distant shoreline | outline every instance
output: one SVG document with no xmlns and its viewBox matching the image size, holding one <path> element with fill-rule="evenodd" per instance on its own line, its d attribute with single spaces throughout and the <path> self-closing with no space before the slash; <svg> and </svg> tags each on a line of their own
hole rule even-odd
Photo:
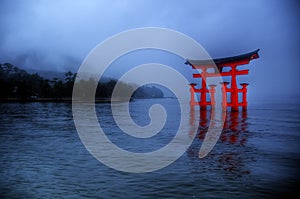
<svg viewBox="0 0 300 199">
<path fill-rule="evenodd" d="M 19 98 L 0 98 L 0 102 L 72 102 L 72 98 L 29 98 L 25 99 Z M 110 102 L 110 99 L 95 99 L 95 102 L 98 103 L 105 103 Z"/>
<path fill-rule="evenodd" d="M 72 98 L 29 98 L 25 99 L 19 98 L 0 98 L 0 103 L 11 102 L 17 102 L 21 103 L 30 102 L 61 102 L 70 103 L 72 102 Z M 95 99 L 95 103 L 110 103 L 111 101 L 111 99 L 109 98 L 102 98 L 100 99 Z M 175 99 L 177 98 L 169 97 L 163 97 L 159 98 L 134 98 L 131 100 L 135 100 L 152 99 Z M 124 102 L 127 100 L 121 99 L 120 100 L 116 100 L 113 102 Z"/>
</svg>

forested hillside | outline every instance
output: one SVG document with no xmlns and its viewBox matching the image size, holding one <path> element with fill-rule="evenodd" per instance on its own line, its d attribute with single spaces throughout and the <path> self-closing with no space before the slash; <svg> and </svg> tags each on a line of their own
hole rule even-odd
<svg viewBox="0 0 300 199">
<path fill-rule="evenodd" d="M 5 63 L 0 65 L 0 97 L 2 100 L 17 99 L 23 100 L 46 99 L 57 99 L 55 100 L 70 98 L 72 97 L 72 92 L 76 74 L 69 71 L 65 73 L 65 79 L 54 78 L 50 80 L 41 76 L 37 73 L 31 74 L 9 63 Z M 152 86 L 151 87 L 143 86 L 135 91 L 132 97 L 135 98 L 158 98 L 163 97 L 163 92 L 156 87 Z M 114 87 L 117 81 L 112 79 L 105 82 L 99 82 L 97 88 L 96 95 L 96 99 L 105 99 L 110 98 Z M 122 84 L 122 89 L 126 92 L 134 90 L 132 86 L 124 83 L 120 83 Z M 89 81 L 94 81 L 93 79 L 88 81 L 82 81 L 79 83 L 83 85 L 89 83 Z M 122 95 L 120 92 L 120 98 Z"/>
</svg>

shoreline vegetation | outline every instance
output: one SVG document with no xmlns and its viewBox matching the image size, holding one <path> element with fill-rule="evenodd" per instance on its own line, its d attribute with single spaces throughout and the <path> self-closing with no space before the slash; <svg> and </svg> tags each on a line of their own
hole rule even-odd
<svg viewBox="0 0 300 199">
<path fill-rule="evenodd" d="M 0 103 L 11 102 L 23 103 L 32 102 L 61 102 L 70 103 L 72 102 L 72 98 L 30 98 L 26 99 L 18 98 L 0 98 Z M 124 99 L 112 100 L 110 98 L 104 99 L 99 98 L 101 99 L 95 99 L 95 103 L 118 103 L 125 102 L 128 101 Z M 131 98 L 130 101 L 133 101 L 139 99 L 152 99 L 150 98 Z M 173 97 L 159 97 L 161 100 L 161 98 L 166 99 L 177 99 Z M 78 100 L 77 102 L 83 101 L 81 102 L 87 102 L 83 100 Z"/>
<path fill-rule="evenodd" d="M 31 74 L 9 63 L 0 64 L 0 102 L 72 102 L 72 96 L 73 86 L 75 82 L 76 74 L 69 71 L 65 73 L 65 79 L 53 78 L 50 80 L 41 76 L 37 73 Z M 113 90 L 117 82 L 117 80 L 106 78 L 106 81 L 101 81 L 97 82 L 92 78 L 88 78 L 90 79 L 77 81 L 76 84 L 80 89 L 80 95 L 78 100 L 83 99 L 84 102 L 87 95 L 88 96 L 87 92 L 91 84 L 96 85 L 95 102 L 98 103 L 104 103 L 111 102 L 111 98 Z M 164 98 L 163 92 L 158 88 L 154 86 L 142 86 L 135 90 L 137 86 L 124 83 L 125 82 L 118 82 L 121 86 L 121 91 L 115 95 L 116 99 L 113 100 L 116 102 L 122 102 L 127 93 L 133 93 L 130 100 L 137 99 Z"/>
<path fill-rule="evenodd" d="M 72 98 L 29 98 L 25 99 L 19 98 L 0 98 L 0 102 L 33 102 L 65 102 L 70 103 L 72 102 Z M 111 99 L 95 99 L 95 103 L 107 103 L 111 102 Z M 116 102 L 123 102 L 123 100 L 116 100 L 118 101 L 113 101 Z"/>
</svg>

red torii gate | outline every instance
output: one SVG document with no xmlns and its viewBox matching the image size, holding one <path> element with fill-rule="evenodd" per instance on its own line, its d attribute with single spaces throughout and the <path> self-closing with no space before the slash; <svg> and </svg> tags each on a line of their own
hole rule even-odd
<svg viewBox="0 0 300 199">
<path fill-rule="evenodd" d="M 239 75 L 246 75 L 249 73 L 249 69 L 243 70 L 237 70 L 237 66 L 242 65 L 248 64 L 251 60 L 259 58 L 258 53 L 259 49 L 249 53 L 236 56 L 216 59 L 210 60 L 189 60 L 188 58 L 185 64 L 192 66 L 193 69 L 201 69 L 201 73 L 193 74 L 193 78 L 202 78 L 201 87 L 200 89 L 195 88 L 197 84 L 194 83 L 190 84 L 191 88 L 190 89 L 191 96 L 190 103 L 191 106 L 199 105 L 201 110 L 205 110 L 208 105 L 214 107 L 215 103 L 215 89 L 216 85 L 210 85 L 209 91 L 207 88 L 206 80 L 208 77 L 227 76 L 231 76 L 231 86 L 228 88 L 229 82 L 221 82 L 223 91 L 222 101 L 222 105 L 227 107 L 231 107 L 231 111 L 238 111 L 240 106 L 245 110 L 247 110 L 247 89 L 248 83 L 239 84 L 243 87 L 238 89 L 236 77 Z M 216 67 L 216 65 L 219 71 L 209 72 L 208 73 L 207 69 Z M 195 93 L 200 93 L 200 102 L 195 101 Z M 231 67 L 231 70 L 227 72 L 223 72 L 223 67 Z M 210 101 L 207 101 L 207 93 L 211 92 Z M 243 97 L 240 103 L 238 93 L 242 93 Z M 230 102 L 227 102 L 227 93 L 230 93 Z"/>
</svg>

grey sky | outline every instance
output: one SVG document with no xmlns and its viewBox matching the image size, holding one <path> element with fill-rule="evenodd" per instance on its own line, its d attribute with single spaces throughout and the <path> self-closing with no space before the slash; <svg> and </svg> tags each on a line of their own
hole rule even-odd
<svg viewBox="0 0 300 199">
<path fill-rule="evenodd" d="M 169 28 L 179 31 L 193 38 L 201 44 L 214 58 L 242 54 L 260 48 L 260 59 L 254 61 L 249 65 L 250 75 L 245 79 L 252 84 L 249 88 L 251 96 L 260 96 L 274 94 L 291 94 L 295 89 L 299 89 L 298 82 L 300 73 L 298 59 L 300 50 L 299 31 L 299 5 L 297 1 L 262 0 L 240 1 L 236 0 L 176 1 L 145 0 L 141 1 L 114 0 L 110 1 L 80 1 L 64 0 L 60 1 L 6 0 L 0 0 L 1 11 L 0 16 L 0 62 L 10 62 L 19 66 L 44 70 L 65 71 L 71 69 L 75 72 L 87 54 L 98 44 L 110 36 L 129 29 L 150 26 Z"/>
</svg>

